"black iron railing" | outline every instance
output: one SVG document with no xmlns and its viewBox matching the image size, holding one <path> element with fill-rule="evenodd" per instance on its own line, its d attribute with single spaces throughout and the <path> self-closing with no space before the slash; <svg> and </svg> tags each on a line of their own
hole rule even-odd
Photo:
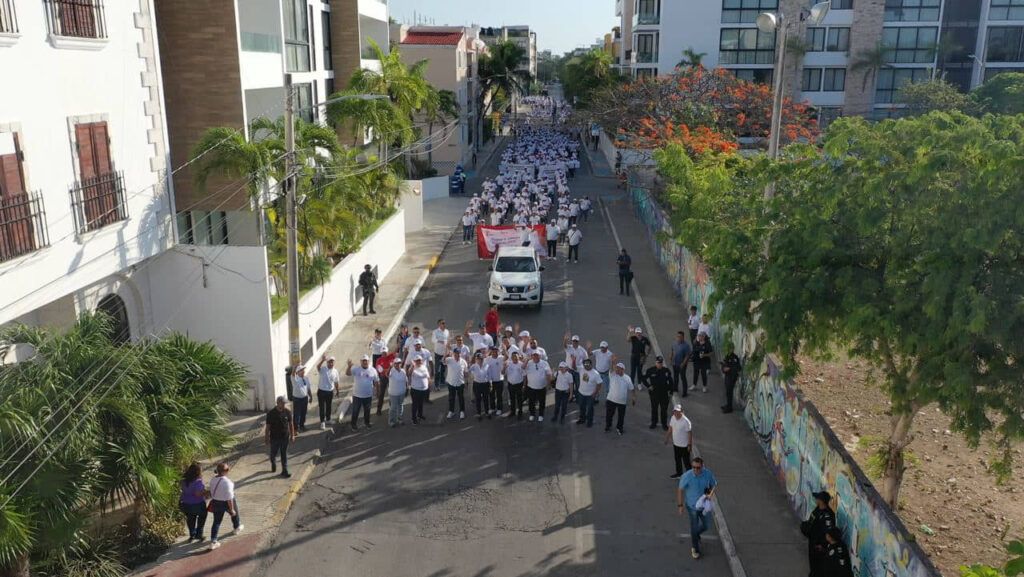
<svg viewBox="0 0 1024 577">
<path fill-rule="evenodd" d="M 127 219 L 127 208 L 125 202 L 125 192 L 123 172 L 113 172 L 76 182 L 70 190 L 72 209 L 74 214 L 76 229 L 79 234 L 97 230 L 108 225 Z"/>
<path fill-rule="evenodd" d="M 17 19 L 14 0 L 0 0 L 0 33 L 18 33 Z"/>
<path fill-rule="evenodd" d="M 47 10 L 47 16 L 51 33 L 58 36 L 101 39 L 108 37 L 105 25 L 105 12 L 102 0 L 44 0 Z"/>
<path fill-rule="evenodd" d="M 0 263 L 35 251 L 48 245 L 48 238 L 42 196 L 37 193 L 22 193 L 0 197 Z"/>
</svg>

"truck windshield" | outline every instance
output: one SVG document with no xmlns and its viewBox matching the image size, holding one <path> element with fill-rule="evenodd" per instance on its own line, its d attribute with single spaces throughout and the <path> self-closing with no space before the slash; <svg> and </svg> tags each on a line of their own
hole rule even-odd
<svg viewBox="0 0 1024 577">
<path fill-rule="evenodd" d="M 523 273 L 536 271 L 536 264 L 534 259 L 529 257 L 500 257 L 497 261 L 494 271 L 498 272 L 509 273 Z"/>
</svg>

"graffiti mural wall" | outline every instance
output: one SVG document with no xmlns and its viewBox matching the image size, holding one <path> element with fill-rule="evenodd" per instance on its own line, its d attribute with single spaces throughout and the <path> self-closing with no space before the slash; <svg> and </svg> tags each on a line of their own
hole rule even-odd
<svg viewBox="0 0 1024 577">
<path fill-rule="evenodd" d="M 755 377 L 742 384 L 745 419 L 755 435 L 776 478 L 786 489 L 791 504 L 799 517 L 806 518 L 815 504 L 811 493 L 824 489 L 833 494 L 838 524 L 843 530 L 854 559 L 855 574 L 859 577 L 940 577 L 938 572 L 899 519 L 885 503 L 812 403 L 803 399 L 792 383 L 781 378 L 778 364 L 770 356 L 762 362 L 760 372 L 745 370 L 745 375 Z M 645 188 L 630 186 L 636 217 L 646 225 L 655 254 L 684 304 L 694 303 L 705 313 L 714 287 L 706 268 L 698 258 L 675 242 L 668 217 Z M 741 327 L 720 325 L 720 310 L 715 310 L 713 323 L 715 347 L 719 349 L 725 340 L 731 341 L 742 358 L 750 359 L 756 348 L 756 333 Z"/>
</svg>

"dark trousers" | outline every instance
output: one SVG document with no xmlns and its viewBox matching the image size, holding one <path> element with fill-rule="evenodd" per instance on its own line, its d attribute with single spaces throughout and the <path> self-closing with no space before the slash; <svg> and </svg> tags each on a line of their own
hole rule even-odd
<svg viewBox="0 0 1024 577">
<path fill-rule="evenodd" d="M 321 423 L 326 423 L 330 421 L 334 394 L 334 391 L 328 391 L 318 390 L 317 393 L 319 416 Z"/>
<path fill-rule="evenodd" d="M 673 375 L 674 391 L 681 391 L 681 396 L 685 397 L 688 396 L 687 384 L 687 380 L 685 372 L 685 365 L 673 365 L 672 369 Z"/>
<path fill-rule="evenodd" d="M 613 418 L 617 415 L 616 428 L 621 432 L 623 431 L 624 423 L 624 418 L 626 409 L 626 405 L 606 400 L 606 430 L 611 429 Z"/>
<path fill-rule="evenodd" d="M 497 381 L 491 381 L 490 386 L 491 408 L 498 411 L 499 413 L 503 412 L 504 406 L 504 382 L 502 379 Z"/>
<path fill-rule="evenodd" d="M 206 503 L 195 503 L 193 504 L 179 503 L 179 509 L 185 516 L 190 538 L 202 538 L 207 515 Z"/>
<path fill-rule="evenodd" d="M 675 468 L 675 473 L 680 476 L 685 470 L 687 471 L 691 469 L 691 457 L 689 447 L 681 447 L 673 445 Z"/>
<path fill-rule="evenodd" d="M 363 296 L 363 313 L 366 317 L 367 313 L 368 308 L 370 312 L 375 312 L 374 306 L 375 296 L 375 292 L 371 291 L 364 291 Z"/>
<path fill-rule="evenodd" d="M 557 239 L 553 240 L 547 240 L 547 250 L 548 256 L 553 258 L 557 256 Z"/>
<path fill-rule="evenodd" d="M 691 344 L 696 343 L 697 336 L 698 332 L 698 329 L 691 329 L 693 328 L 689 329 L 690 339 Z"/>
<path fill-rule="evenodd" d="M 693 363 L 693 386 L 696 387 L 698 383 L 698 378 L 701 379 L 703 387 L 707 387 L 709 366 L 705 363 Z"/>
<path fill-rule="evenodd" d="M 489 382 L 473 382 L 473 391 L 476 411 L 479 416 L 490 412 L 490 399 L 491 395 Z"/>
<path fill-rule="evenodd" d="M 463 225 L 463 239 L 462 237 L 463 242 L 467 242 L 473 239 L 473 227 L 470 225 Z"/>
<path fill-rule="evenodd" d="M 220 526 L 223 520 L 224 515 L 228 512 L 228 501 L 213 500 L 211 503 L 211 511 L 213 514 L 213 523 L 211 527 L 211 541 L 217 541 Z M 236 499 L 232 505 L 236 515 L 231 517 L 232 524 L 233 528 L 237 530 L 241 523 L 237 501 Z"/>
<path fill-rule="evenodd" d="M 296 428 L 301 430 L 305 430 L 305 424 L 308 408 L 309 399 L 307 397 L 303 398 L 297 398 L 293 399 L 293 415 Z"/>
<path fill-rule="evenodd" d="M 386 376 L 382 376 L 380 380 L 380 385 L 379 389 L 377 407 L 376 413 L 379 417 L 381 415 L 385 398 L 387 397 L 388 379 Z M 376 364 L 374 361 L 374 367 Z M 371 407 L 372 405 L 372 399 L 371 401 Z"/>
<path fill-rule="evenodd" d="M 660 422 L 663 427 L 667 427 L 668 417 L 669 393 L 665 392 L 658 392 L 651 388 L 650 392 L 651 414 L 651 425 L 656 425 Z"/>
<path fill-rule="evenodd" d="M 434 360 L 435 373 L 434 378 L 434 386 L 435 390 L 440 390 L 440 383 L 445 383 L 446 373 L 446 364 L 443 362 L 444 356 L 434 353 Z M 429 400 L 429 391 L 427 397 Z"/>
<path fill-rule="evenodd" d="M 579 260 L 579 245 L 569 245 L 568 250 L 568 255 L 567 260 Z"/>
<path fill-rule="evenodd" d="M 289 444 L 289 439 L 286 435 L 286 437 L 278 439 L 271 438 L 269 443 L 270 447 L 270 452 L 269 457 L 272 468 L 276 466 L 276 459 L 279 455 L 282 467 L 282 472 L 288 473 L 287 452 Z"/>
<path fill-rule="evenodd" d="M 624 294 L 628 296 L 632 293 L 630 293 L 630 273 L 626 272 L 620 272 L 618 276 L 619 280 L 619 285 L 620 295 Z"/>
<path fill-rule="evenodd" d="M 631 355 L 630 358 L 629 373 L 631 380 L 635 385 L 640 383 L 643 369 L 643 357 L 636 355 Z"/>
<path fill-rule="evenodd" d="M 586 422 L 587 426 L 593 426 L 595 395 L 578 395 L 580 410 L 579 418 L 577 422 L 581 423 Z"/>
<path fill-rule="evenodd" d="M 565 417 L 569 403 L 570 395 L 570 391 L 555 390 L 555 401 L 554 414 L 552 419 L 564 422 Z"/>
<path fill-rule="evenodd" d="M 738 377 L 731 377 L 727 376 L 725 379 L 725 403 L 724 407 L 726 411 L 733 411 L 733 399 L 735 386 L 738 379 Z"/>
<path fill-rule="evenodd" d="M 538 416 L 543 418 L 546 407 L 546 388 L 542 389 L 535 389 L 528 387 L 525 389 L 528 402 L 528 407 L 530 416 Z"/>
<path fill-rule="evenodd" d="M 511 382 L 508 386 L 510 399 L 509 410 L 510 414 L 514 414 L 522 416 L 523 412 L 524 392 L 524 383 L 512 384 Z"/>
<path fill-rule="evenodd" d="M 360 411 L 363 411 L 364 415 L 364 421 L 367 426 L 370 426 L 370 413 L 373 401 L 372 397 L 357 397 L 353 396 L 351 410 L 352 410 L 351 425 L 353 428 L 357 428 Z"/>
<path fill-rule="evenodd" d="M 465 386 L 457 386 L 448 385 L 448 398 L 449 412 L 455 412 L 456 402 L 456 398 L 457 396 L 459 409 L 460 413 L 465 411 L 465 394 L 464 392 Z"/>
<path fill-rule="evenodd" d="M 414 423 L 424 419 L 423 411 L 424 403 L 430 391 L 424 391 L 413 389 L 411 390 L 412 404 L 412 419 Z"/>
</svg>

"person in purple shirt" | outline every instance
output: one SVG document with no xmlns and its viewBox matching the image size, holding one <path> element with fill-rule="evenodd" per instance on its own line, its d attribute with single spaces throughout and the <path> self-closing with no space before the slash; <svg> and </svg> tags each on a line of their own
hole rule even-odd
<svg viewBox="0 0 1024 577">
<path fill-rule="evenodd" d="M 181 491 L 179 502 L 179 508 L 186 517 L 186 522 L 189 532 L 189 541 L 203 541 L 203 532 L 207 514 L 205 494 L 205 487 L 202 477 L 202 471 L 199 463 L 193 462 L 186 470 L 180 483 Z"/>
<path fill-rule="evenodd" d="M 689 516 L 691 540 L 692 544 L 691 555 L 694 559 L 700 558 L 701 554 L 700 546 L 701 542 L 700 536 L 708 527 L 702 511 L 697 506 L 698 499 L 707 494 L 708 498 L 713 497 L 717 482 L 714 475 L 709 469 L 705 469 L 703 461 L 699 456 L 691 460 L 691 469 L 685 472 L 679 481 L 677 492 L 677 502 L 680 516 L 684 509 Z"/>
</svg>

